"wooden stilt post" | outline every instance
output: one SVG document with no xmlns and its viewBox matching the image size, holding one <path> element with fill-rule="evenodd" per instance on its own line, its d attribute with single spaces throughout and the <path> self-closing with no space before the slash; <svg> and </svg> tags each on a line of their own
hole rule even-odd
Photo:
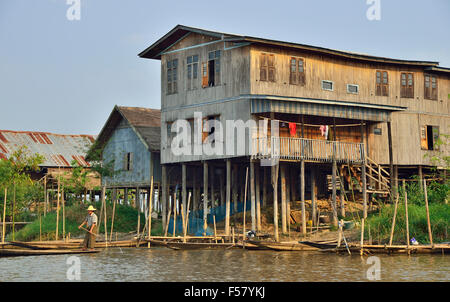
<svg viewBox="0 0 450 302">
<path fill-rule="evenodd" d="M 343 174 L 343 168 L 341 165 L 340 170 L 339 176 L 340 190 L 340 213 L 341 217 L 345 217 L 345 207 L 344 200 L 345 188 Z"/>
<path fill-rule="evenodd" d="M 102 186 L 101 197 L 100 195 L 101 202 L 101 206 L 100 215 L 98 216 L 99 224 L 98 222 L 97 234 L 99 234 L 100 229 L 102 222 L 103 213 L 104 209 L 105 189 L 105 186 Z M 105 240 L 106 242 L 106 239 Z"/>
<path fill-rule="evenodd" d="M 248 166 L 246 169 L 245 185 L 244 198 L 243 219 L 243 244 L 245 240 L 246 222 L 246 207 L 247 193 L 248 175 Z"/>
<path fill-rule="evenodd" d="M 361 133 L 362 153 L 362 159 L 361 168 L 362 174 L 361 179 L 362 177 L 362 181 L 363 207 L 363 217 L 367 219 L 367 191 L 366 164 L 366 159 L 364 143 L 364 125 L 362 120 L 361 122 Z"/>
<path fill-rule="evenodd" d="M 151 175 L 150 190 L 149 194 L 150 194 L 149 198 L 148 213 L 148 239 L 152 238 L 151 237 L 151 230 L 152 216 L 153 206 L 154 184 L 154 180 L 153 175 Z M 148 242 L 148 248 L 150 248 L 150 242 Z"/>
<path fill-rule="evenodd" d="M 58 166 L 58 171 L 57 196 L 57 209 L 56 226 L 55 241 L 59 240 L 58 239 L 59 229 L 58 231 L 59 223 L 59 219 L 60 201 L 60 169 Z M 13 229 L 14 231 L 14 227 L 13 225 Z"/>
<path fill-rule="evenodd" d="M 226 204 L 226 183 L 225 185 L 226 177 L 226 169 L 224 170 L 219 170 L 225 172 L 225 175 L 221 174 L 220 178 L 219 176 L 220 190 L 220 195 L 219 206 L 222 206 Z"/>
<path fill-rule="evenodd" d="M 139 186 L 136 190 L 135 202 L 138 212 L 137 232 L 137 236 L 139 239 L 140 235 L 140 223 L 141 217 L 140 219 L 141 209 L 141 194 Z M 106 223 L 105 221 L 105 225 L 106 227 Z M 105 218 L 106 220 L 106 215 Z"/>
<path fill-rule="evenodd" d="M 187 199 L 186 178 L 187 170 L 186 165 L 184 162 L 182 165 L 182 202 L 184 211 L 188 210 L 187 209 Z M 184 213 L 184 218 L 186 215 L 186 213 Z"/>
<path fill-rule="evenodd" d="M 161 170 L 161 191 L 158 191 L 158 195 L 161 195 L 162 211 L 162 224 L 163 226 L 167 224 L 166 217 L 167 219 L 167 213 L 171 211 L 168 210 L 168 205 L 167 184 L 167 170 L 166 165 L 162 165 Z"/>
<path fill-rule="evenodd" d="M 364 224 L 365 218 L 362 218 L 361 221 L 361 231 L 360 248 L 360 255 L 363 255 L 363 251 L 364 237 Z"/>
<path fill-rule="evenodd" d="M 282 229 L 282 233 L 285 234 L 287 233 L 287 213 L 286 198 L 287 200 L 286 191 L 286 167 L 287 166 L 284 165 L 280 166 L 281 178 L 281 217 Z"/>
<path fill-rule="evenodd" d="M 300 189 L 301 197 L 302 225 L 302 234 L 306 236 L 307 231 L 306 222 L 306 216 L 305 197 L 305 163 L 303 158 L 302 157 L 300 164 Z"/>
<path fill-rule="evenodd" d="M 390 179 L 390 183 L 391 201 L 393 201 L 394 196 L 395 192 L 397 189 L 394 184 L 395 172 L 394 174 L 393 155 L 392 137 L 391 122 L 387 122 L 388 138 L 389 161 L 390 169 L 389 167 Z"/>
<path fill-rule="evenodd" d="M 275 241 L 279 242 L 278 225 L 278 179 L 279 167 L 279 163 L 277 163 L 277 164 L 271 167 L 271 181 L 273 189 L 273 201 L 274 221 L 274 235 Z"/>
<path fill-rule="evenodd" d="M 63 239 L 65 239 L 65 202 L 64 191 L 64 187 L 62 187 L 61 195 L 62 209 L 62 221 L 63 235 Z"/>
<path fill-rule="evenodd" d="M 312 217 L 312 225 L 315 225 L 317 220 L 317 192 L 316 187 L 317 189 L 316 182 L 316 167 L 312 165 L 311 170 L 310 176 L 311 182 L 311 197 Z"/>
<path fill-rule="evenodd" d="M 421 165 L 419 165 L 418 168 L 418 173 L 419 181 L 418 179 L 419 185 L 420 187 L 423 192 L 423 170 Z"/>
<path fill-rule="evenodd" d="M 226 201 L 225 222 L 225 235 L 228 236 L 230 235 L 230 212 L 231 192 L 231 160 L 227 158 L 226 163 Z"/>
<path fill-rule="evenodd" d="M 233 182 L 232 191 L 232 199 L 234 207 L 234 212 L 235 214 L 238 210 L 238 199 L 239 201 L 238 194 L 238 186 L 239 180 L 238 175 L 239 167 L 237 164 L 233 165 L 232 184 Z"/>
<path fill-rule="evenodd" d="M 204 224 L 204 230 L 203 235 L 206 236 L 207 225 L 206 223 L 207 219 L 208 207 L 208 164 L 205 160 L 203 163 L 203 184 L 204 182 L 203 191 L 203 219 L 205 223 Z"/>
<path fill-rule="evenodd" d="M 262 202 L 262 206 L 264 209 L 267 205 L 268 193 L 267 189 L 268 183 L 268 176 L 266 172 L 266 168 L 263 166 L 262 165 L 263 181 L 263 193 Z"/>
<path fill-rule="evenodd" d="M 261 231 L 261 208 L 260 189 L 260 175 L 259 170 L 260 172 L 260 168 L 257 163 L 255 167 L 255 191 L 256 211 L 256 229 L 257 231 Z"/>
<path fill-rule="evenodd" d="M 173 195 L 173 202 L 172 200 L 173 207 L 172 205 L 173 209 L 174 216 L 173 231 L 173 237 L 175 237 L 176 233 L 176 227 L 177 211 L 177 205 L 176 196 L 176 192 L 174 192 Z"/>
<path fill-rule="evenodd" d="M 407 245 L 408 255 L 409 253 L 410 246 L 409 237 L 409 225 L 408 208 L 408 201 L 407 192 L 405 184 L 405 181 L 403 180 L 404 193 L 405 205 L 405 209 L 406 227 L 406 233 Z"/>
<path fill-rule="evenodd" d="M 214 235 L 215 243 L 217 243 L 217 233 L 216 226 L 215 215 L 213 215 L 214 232 Z"/>
<path fill-rule="evenodd" d="M 115 187 L 112 192 L 112 197 L 113 207 L 111 221 L 110 239 L 110 243 L 112 240 L 113 232 L 114 228 L 114 224 L 115 214 L 117 199 L 117 190 Z"/>
<path fill-rule="evenodd" d="M 47 208 L 47 202 L 48 204 L 47 196 L 48 198 L 47 191 L 47 174 L 44 178 L 44 217 L 46 216 Z"/>
<path fill-rule="evenodd" d="M 211 164 L 210 169 L 211 170 L 210 177 L 211 178 L 210 187 L 211 195 L 210 193 L 211 208 L 212 208 L 216 207 L 215 190 L 215 171 L 214 166 L 215 165 Z"/>
<path fill-rule="evenodd" d="M 336 226 L 338 225 L 337 209 L 336 202 L 336 178 L 337 166 L 335 158 L 333 158 L 332 169 L 332 201 L 333 221 L 333 225 Z"/>
<path fill-rule="evenodd" d="M 390 239 L 389 242 L 389 246 L 392 246 L 392 242 L 395 228 L 396 221 L 397 209 L 398 209 L 399 195 L 398 188 L 396 192 L 397 194 L 394 209 L 393 219 L 391 229 Z"/>
<path fill-rule="evenodd" d="M 5 187 L 4 192 L 4 198 L 3 215 L 2 233 L 2 243 L 6 242 L 5 241 L 6 225 L 6 212 L 7 194 L 7 187 Z"/>
<path fill-rule="evenodd" d="M 250 160 L 250 184 L 251 204 L 251 220 L 252 218 L 251 230 L 255 231 L 256 229 L 256 205 L 255 186 L 255 174 L 254 161 Z"/>
<path fill-rule="evenodd" d="M 104 221 L 105 239 L 105 246 L 108 247 L 108 243 L 107 228 L 107 216 L 106 199 L 106 184 L 102 189 L 102 201 L 103 205 L 102 205 L 104 212 L 103 211 L 104 217 Z M 100 218 L 101 220 L 101 217 Z"/>
<path fill-rule="evenodd" d="M 433 248 L 433 242 L 431 226 L 429 210 L 428 199 L 427 192 L 427 188 L 426 179 L 424 179 L 423 182 L 424 193 L 425 197 L 425 201 L 427 218 L 427 222 L 429 237 L 430 243 Z"/>
<path fill-rule="evenodd" d="M 198 193 L 197 182 L 197 168 L 196 166 L 192 166 L 192 207 L 193 211 L 197 210 L 198 206 L 197 191 Z"/>
</svg>

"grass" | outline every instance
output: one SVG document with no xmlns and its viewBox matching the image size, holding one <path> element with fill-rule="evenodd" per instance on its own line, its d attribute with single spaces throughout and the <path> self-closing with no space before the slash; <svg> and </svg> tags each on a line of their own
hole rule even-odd
<svg viewBox="0 0 450 302">
<path fill-rule="evenodd" d="M 128 206 L 117 204 L 116 209 L 114 223 L 114 232 L 124 233 L 136 231 L 138 219 L 138 213 L 135 208 Z M 69 232 L 72 238 L 84 234 L 84 230 L 79 230 L 78 227 L 87 215 L 87 210 L 88 205 L 82 204 L 75 204 L 66 207 L 65 212 L 66 219 L 65 222 L 65 230 L 66 236 Z M 20 230 L 15 232 L 15 240 L 22 241 L 26 241 L 39 240 L 40 228 L 40 221 L 38 216 L 32 223 L 27 225 Z M 56 211 L 47 213 L 46 217 L 42 216 L 41 229 L 42 227 L 42 240 L 54 240 L 56 233 Z M 152 219 L 152 235 L 159 235 L 163 234 L 163 229 L 161 221 Z M 107 203 L 107 226 L 108 236 L 111 229 L 112 212 L 113 208 L 112 204 Z M 59 238 L 62 238 L 63 233 L 62 212 L 61 208 L 58 230 Z M 145 224 L 145 215 L 141 212 L 140 225 L 141 232 Z M 99 233 L 104 234 L 104 218 L 98 217 L 101 222 Z M 92 205 L 97 209 L 96 214 L 99 216 L 101 206 L 100 201 Z M 12 240 L 11 233 L 6 239 Z"/>
<path fill-rule="evenodd" d="M 381 243 L 388 243 L 390 235 L 394 210 L 394 205 L 386 205 L 381 208 L 379 214 L 374 214 L 368 217 L 367 224 L 365 231 L 365 238 L 369 237 L 369 227 L 372 239 Z M 432 234 L 434 243 L 442 242 L 448 240 L 449 225 L 450 219 L 450 206 L 447 204 L 434 203 L 429 206 Z M 409 235 L 410 239 L 414 237 L 419 243 L 424 244 L 429 243 L 426 209 L 425 206 L 410 204 L 408 208 Z M 397 243 L 406 244 L 406 224 L 405 205 L 399 203 L 397 213 L 393 239 L 393 243 Z"/>
</svg>

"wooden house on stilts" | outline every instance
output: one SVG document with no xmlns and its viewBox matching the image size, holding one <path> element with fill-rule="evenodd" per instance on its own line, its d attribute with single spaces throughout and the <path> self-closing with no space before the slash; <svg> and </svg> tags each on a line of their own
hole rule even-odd
<svg viewBox="0 0 450 302">
<path fill-rule="evenodd" d="M 450 122 L 449 105 L 450 69 L 441 67 L 436 62 L 393 59 L 341 51 L 307 45 L 225 33 L 178 25 L 149 47 L 140 53 L 140 57 L 161 61 L 161 154 L 162 212 L 166 215 L 170 186 L 167 180 L 169 169 L 181 175 L 182 201 L 185 210 L 188 192 L 193 190 L 191 206 L 195 209 L 215 206 L 211 199 L 226 206 L 225 233 L 230 234 L 229 207 L 231 201 L 242 201 L 244 197 L 246 168 L 249 167 L 249 198 L 251 205 L 251 229 L 260 230 L 261 208 L 274 203 L 274 223 L 278 223 L 278 202 L 281 201 L 281 231 L 286 234 L 290 200 L 302 200 L 302 231 L 306 233 L 306 220 L 318 221 L 315 202 L 318 195 L 330 195 L 335 215 L 342 214 L 342 193 L 354 186 L 356 191 L 360 191 L 366 213 L 369 193 L 389 196 L 396 187 L 399 173 L 416 173 L 422 175 L 434 165 L 424 154 L 449 153 L 448 147 L 436 144 L 439 133 L 448 133 Z M 182 137 L 191 139 L 192 144 L 178 143 L 180 136 L 170 130 L 179 126 L 178 120 L 185 120 L 191 132 Z M 305 201 L 308 196 L 311 201 L 310 215 L 307 219 Z M 212 147 L 219 147 L 230 152 L 209 152 Z M 244 141 L 244 152 L 236 152 Z M 234 122 L 233 127 L 227 127 L 228 120 Z M 244 127 L 244 139 L 238 135 Z M 259 121 L 267 121 L 267 128 L 263 131 L 264 124 Z M 220 122 L 211 127 L 210 121 Z"/>
</svg>

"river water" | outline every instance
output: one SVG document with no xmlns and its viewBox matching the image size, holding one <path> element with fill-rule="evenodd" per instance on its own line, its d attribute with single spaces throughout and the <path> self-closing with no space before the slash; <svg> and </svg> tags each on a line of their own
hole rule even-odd
<svg viewBox="0 0 450 302">
<path fill-rule="evenodd" d="M 156 247 L 151 249 L 141 248 L 114 248 L 106 249 L 97 254 L 36 256 L 0 258 L 0 281 L 70 281 L 67 276 L 68 269 L 70 278 L 76 270 L 77 258 L 68 258 L 75 255 L 79 260 L 79 276 L 81 281 L 210 281 L 233 281 L 238 282 L 255 281 L 260 282 L 269 281 L 371 281 L 368 276 L 372 279 L 378 276 L 380 281 L 450 281 L 450 257 L 446 255 L 377 255 L 379 262 L 379 275 L 376 274 L 378 262 L 368 262 L 368 256 L 325 254 L 318 252 L 287 252 L 234 250 L 202 250 L 178 251 Z"/>
</svg>

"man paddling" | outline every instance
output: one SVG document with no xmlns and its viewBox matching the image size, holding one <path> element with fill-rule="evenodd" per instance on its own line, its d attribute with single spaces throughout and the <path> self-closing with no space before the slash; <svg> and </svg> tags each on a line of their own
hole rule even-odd
<svg viewBox="0 0 450 302">
<path fill-rule="evenodd" d="M 86 250 L 88 247 L 90 250 L 94 250 L 96 229 L 98 219 L 96 214 L 94 212 L 96 209 L 91 205 L 90 205 L 87 210 L 88 210 L 88 214 L 83 222 L 78 228 L 80 229 L 86 224 L 87 228 L 85 237 L 83 243 L 83 250 Z"/>
</svg>

